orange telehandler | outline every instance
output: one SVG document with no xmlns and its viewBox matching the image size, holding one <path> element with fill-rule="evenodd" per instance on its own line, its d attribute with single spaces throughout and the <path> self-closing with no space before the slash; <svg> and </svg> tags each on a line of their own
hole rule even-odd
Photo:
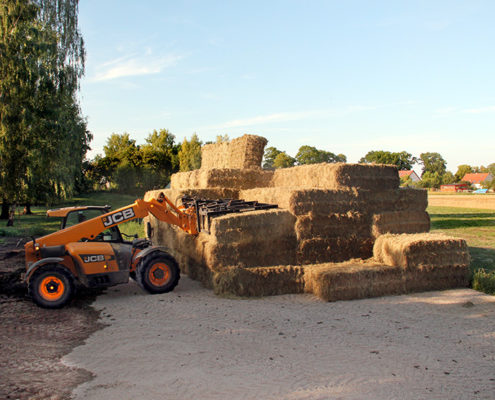
<svg viewBox="0 0 495 400">
<path fill-rule="evenodd" d="M 181 206 L 177 207 L 161 192 L 158 198 L 147 201 L 139 199 L 132 204 L 114 211 L 108 206 L 67 207 L 48 211 L 48 216 L 62 218 L 61 229 L 51 234 L 30 241 L 25 244 L 26 272 L 24 278 L 28 287 L 28 292 L 37 305 L 47 308 L 60 308 L 70 300 L 78 284 L 88 287 L 106 287 L 128 282 L 130 276 L 145 290 L 153 294 L 171 292 L 180 280 L 180 269 L 175 259 L 168 253 L 166 248 L 152 245 L 151 240 L 134 238 L 132 242 L 123 240 L 122 234 L 118 228 L 119 224 L 152 215 L 161 221 L 175 225 L 191 235 L 197 235 L 200 230 L 208 231 L 211 218 L 228 213 L 274 208 L 274 205 L 230 199 L 207 200 L 183 197 Z M 146 223 L 147 237 L 151 238 L 152 234 L 151 225 Z"/>
<path fill-rule="evenodd" d="M 128 282 L 130 277 L 134 278 L 142 288 L 151 293 L 164 293 L 173 290 L 180 278 L 180 271 L 177 263 L 164 247 L 153 246 L 150 240 L 134 238 L 132 242 L 124 241 L 117 225 L 138 218 L 143 218 L 151 214 L 161 221 L 176 225 L 192 235 L 198 234 L 198 218 L 195 205 L 177 207 L 162 193 L 159 198 L 147 201 L 139 199 L 130 205 L 111 212 L 109 206 L 70 207 L 47 211 L 48 216 L 62 217 L 61 230 L 28 242 L 25 246 L 26 269 L 25 278 L 29 293 L 35 303 L 44 308 L 59 308 L 66 304 L 71 298 L 78 283 L 86 287 L 106 287 Z M 147 224 L 148 238 L 151 234 L 151 225 Z"/>
</svg>

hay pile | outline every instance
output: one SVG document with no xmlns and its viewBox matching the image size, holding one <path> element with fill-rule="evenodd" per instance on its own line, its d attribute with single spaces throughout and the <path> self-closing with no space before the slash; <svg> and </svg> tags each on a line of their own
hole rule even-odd
<svg viewBox="0 0 495 400">
<path fill-rule="evenodd" d="M 427 212 L 427 191 L 399 188 L 398 170 L 391 165 L 325 164 L 307 165 L 273 171 L 259 169 L 266 140 L 257 136 L 245 135 L 228 143 L 208 145 L 203 148 L 203 163 L 200 170 L 173 174 L 170 189 L 164 192 L 175 204 L 184 195 L 210 199 L 225 198 L 241 199 L 279 205 L 279 209 L 226 215 L 211 219 L 210 234 L 202 233 L 196 237 L 189 236 L 178 228 L 153 220 L 156 242 L 170 248 L 184 272 L 220 293 L 228 293 L 240 296 L 260 296 L 272 294 L 311 292 L 326 300 L 359 298 L 447 287 L 464 286 L 467 265 L 465 244 L 450 238 L 420 235 L 429 231 L 430 221 Z M 146 196 L 157 196 L 160 191 L 153 191 Z"/>
<path fill-rule="evenodd" d="M 245 135 L 241 137 L 234 139 L 229 142 L 218 143 L 214 144 L 209 144 L 202 147 L 202 160 L 201 169 L 260 169 L 264 151 L 267 141 L 265 138 L 253 135 Z"/>
</svg>

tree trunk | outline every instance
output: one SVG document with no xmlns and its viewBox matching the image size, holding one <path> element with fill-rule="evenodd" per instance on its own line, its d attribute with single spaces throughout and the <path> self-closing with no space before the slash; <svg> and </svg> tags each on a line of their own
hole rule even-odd
<svg viewBox="0 0 495 400">
<path fill-rule="evenodd" d="M 12 226 L 14 226 L 15 208 L 16 208 L 15 205 L 10 208 L 8 220 L 7 225 L 7 227 Z"/>
<path fill-rule="evenodd" d="M 31 215 L 33 214 L 31 210 L 31 205 L 28 203 L 24 206 L 23 213 L 21 214 L 26 215 Z"/>
<path fill-rule="evenodd" d="M 0 219 L 5 219 L 5 220 L 9 218 L 9 216 L 10 204 L 5 200 L 7 199 L 3 199 L 1 210 Z"/>
</svg>

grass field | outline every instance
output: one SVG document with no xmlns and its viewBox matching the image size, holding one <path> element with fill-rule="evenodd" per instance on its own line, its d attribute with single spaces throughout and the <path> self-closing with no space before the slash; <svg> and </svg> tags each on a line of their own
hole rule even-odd
<svg viewBox="0 0 495 400">
<path fill-rule="evenodd" d="M 453 236 L 465 239 L 467 242 L 471 256 L 471 263 L 470 268 L 473 278 L 473 287 L 488 293 L 495 294 L 495 211 L 483 209 L 463 208 L 452 207 L 430 206 L 427 211 L 429 212 L 431 219 L 431 230 L 444 233 Z"/>
</svg>

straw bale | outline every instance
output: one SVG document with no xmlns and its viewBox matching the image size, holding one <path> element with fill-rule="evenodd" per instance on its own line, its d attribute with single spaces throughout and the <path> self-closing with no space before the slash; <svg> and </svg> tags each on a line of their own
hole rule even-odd
<svg viewBox="0 0 495 400">
<path fill-rule="evenodd" d="M 370 220 L 369 216 L 355 211 L 349 211 L 346 213 L 336 213 L 323 216 L 306 215 L 298 216 L 295 226 L 295 230 L 299 240 L 321 237 L 325 238 L 332 237 L 360 236 L 365 237 L 370 237 Z"/>
<path fill-rule="evenodd" d="M 414 269 L 404 270 L 404 275 L 406 290 L 406 292 L 415 292 L 433 290 L 442 290 L 463 287 L 468 287 L 469 283 L 469 268 L 467 264 L 457 264 L 455 265 L 425 266 Z"/>
<path fill-rule="evenodd" d="M 229 142 L 222 142 L 220 143 L 206 144 L 202 146 L 201 151 L 201 169 L 224 168 L 230 168 L 229 161 L 230 163 L 230 159 L 229 148 L 230 150 Z"/>
<path fill-rule="evenodd" d="M 361 209 L 376 213 L 390 211 L 425 211 L 428 204 L 427 193 L 425 189 L 404 188 L 400 188 L 397 190 L 375 191 L 359 191 L 359 203 L 365 205 Z"/>
<path fill-rule="evenodd" d="M 273 174 L 272 171 L 249 169 L 202 169 L 192 171 L 176 173 L 171 178 L 171 188 L 175 189 L 208 188 L 215 188 L 220 187 L 234 189 L 247 189 L 257 187 L 263 187 L 268 185 Z"/>
<path fill-rule="evenodd" d="M 380 262 L 390 265 L 397 266 L 405 269 L 437 267 L 447 266 L 452 267 L 459 266 L 461 267 L 469 265 L 469 254 L 465 240 L 455 238 L 440 234 L 425 234 L 406 234 L 396 235 L 388 234 L 379 236 L 376 240 L 373 250 L 374 257 Z"/>
<path fill-rule="evenodd" d="M 392 211 L 373 215 L 372 233 L 375 238 L 383 234 L 390 233 L 396 234 L 405 233 L 421 233 L 428 232 L 430 228 L 430 218 L 427 212 L 423 211 Z"/>
<path fill-rule="evenodd" d="M 305 291 L 313 293 L 320 298 L 326 301 L 348 300 L 399 294 L 405 293 L 405 285 L 401 268 L 390 266 L 368 261 L 353 261 L 337 264 L 325 264 L 306 266 L 304 278 L 305 280 Z"/>
<path fill-rule="evenodd" d="M 204 145 L 202 148 L 202 160 L 201 169 L 260 169 L 265 147 L 267 143 L 266 139 L 262 137 L 253 135 L 243 135 L 243 136 L 232 140 L 228 142 Z"/>
<path fill-rule="evenodd" d="M 299 245 L 297 253 L 297 264 L 303 265 L 306 264 L 332 262 L 339 262 L 354 258 L 367 258 L 371 257 L 373 248 L 373 239 L 369 237 L 361 237 L 353 235 L 327 238 L 319 238 L 307 239 L 299 241 Z"/>
<path fill-rule="evenodd" d="M 274 174 L 271 186 L 278 187 L 293 187 L 312 188 L 337 189 L 355 187 L 363 189 L 377 190 L 396 189 L 399 187 L 399 179 L 396 167 L 388 165 L 372 164 L 321 163 L 319 164 L 303 165 L 290 168 L 277 169 Z"/>
<path fill-rule="evenodd" d="M 225 244 L 234 243 L 247 243 L 261 240 L 270 242 L 270 238 L 288 237 L 292 239 L 295 235 L 294 228 L 295 218 L 289 211 L 278 209 L 252 211 L 225 215 L 211 219 L 210 228 L 211 235 L 219 243 Z"/>
<path fill-rule="evenodd" d="M 255 268 L 230 267 L 216 273 L 213 278 L 213 288 L 216 295 L 231 295 L 244 297 L 251 296 L 259 297 L 264 296 L 299 293 L 304 293 L 304 271 L 303 267 L 297 266 L 284 265 L 282 266 Z"/>
</svg>

